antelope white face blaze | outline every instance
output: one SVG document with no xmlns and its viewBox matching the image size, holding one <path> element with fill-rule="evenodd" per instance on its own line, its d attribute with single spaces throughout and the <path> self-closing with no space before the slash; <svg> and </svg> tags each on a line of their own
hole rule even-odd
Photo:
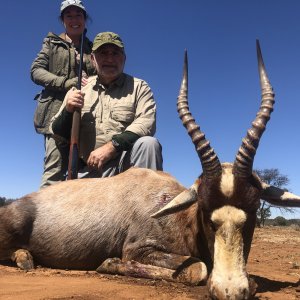
<svg viewBox="0 0 300 300">
<path fill-rule="evenodd" d="M 231 197 L 234 191 L 234 177 L 232 171 L 232 165 L 228 163 L 223 163 L 225 164 L 221 164 L 226 168 L 223 168 L 222 172 L 222 176 L 220 186 L 222 192 L 227 198 Z"/>
<path fill-rule="evenodd" d="M 218 209 L 213 212 L 211 219 L 216 229 L 214 249 L 214 264 L 209 285 L 209 289 L 212 295 L 217 296 L 217 299 L 248 299 L 249 295 L 249 284 L 243 253 L 243 241 L 242 232 L 243 226 L 246 220 L 246 215 L 244 211 L 231 206 L 225 206 Z"/>
</svg>

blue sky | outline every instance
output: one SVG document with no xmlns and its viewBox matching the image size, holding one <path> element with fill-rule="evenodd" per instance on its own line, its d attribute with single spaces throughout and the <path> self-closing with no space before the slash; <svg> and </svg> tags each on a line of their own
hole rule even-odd
<svg viewBox="0 0 300 300">
<path fill-rule="evenodd" d="M 256 58 L 255 39 L 259 39 L 270 80 L 276 95 L 275 108 L 259 146 L 253 168 L 277 168 L 290 179 L 289 189 L 294 193 L 300 194 L 299 170 L 300 166 L 299 152 L 300 144 L 299 125 L 300 101 L 299 97 L 300 59 L 300 0 L 253 0 L 249 1 L 233 0 L 222 1 L 212 0 L 130 0 L 100 1 L 84 0 L 85 5 L 92 20 L 87 26 L 89 39 L 93 39 L 99 31 L 113 31 L 119 33 L 124 40 L 127 56 L 125 71 L 148 82 L 154 93 L 158 109 L 157 135 L 163 147 L 164 170 L 172 174 L 186 186 L 190 186 L 201 172 L 201 167 L 193 145 L 178 117 L 176 109 L 176 100 L 181 80 L 184 49 L 188 49 L 189 63 L 189 102 L 192 113 L 222 162 L 233 160 L 247 130 L 254 119 L 260 103 L 260 91 Z M 0 197 L 16 198 L 31 192 L 38 190 L 42 173 L 44 149 L 42 136 L 35 133 L 33 126 L 33 114 L 36 104 L 33 97 L 41 88 L 30 81 L 30 65 L 41 48 L 42 41 L 49 31 L 59 34 L 64 28 L 58 19 L 60 0 L 5 1 L 1 5 L 2 13 L 0 31 L 1 35 L 1 79 L 2 85 L 0 129 L 0 155 L 2 169 L 0 180 Z"/>
</svg>

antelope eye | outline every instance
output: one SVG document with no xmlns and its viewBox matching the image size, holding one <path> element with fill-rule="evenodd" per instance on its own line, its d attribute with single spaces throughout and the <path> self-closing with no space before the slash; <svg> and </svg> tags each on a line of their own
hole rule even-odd
<svg viewBox="0 0 300 300">
<path fill-rule="evenodd" d="M 217 231 L 218 227 L 216 223 L 212 221 L 210 221 L 209 224 L 210 228 L 215 232 Z"/>
</svg>

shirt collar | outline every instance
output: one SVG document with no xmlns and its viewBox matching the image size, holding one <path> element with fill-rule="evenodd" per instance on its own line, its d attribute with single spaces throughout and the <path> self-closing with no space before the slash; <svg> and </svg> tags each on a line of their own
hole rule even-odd
<svg viewBox="0 0 300 300">
<path fill-rule="evenodd" d="M 101 88 L 105 90 L 110 89 L 116 87 L 114 86 L 120 87 L 124 85 L 125 78 L 125 74 L 123 73 L 107 87 L 100 83 L 99 78 L 98 76 L 97 79 L 97 85 L 101 87 Z"/>
</svg>

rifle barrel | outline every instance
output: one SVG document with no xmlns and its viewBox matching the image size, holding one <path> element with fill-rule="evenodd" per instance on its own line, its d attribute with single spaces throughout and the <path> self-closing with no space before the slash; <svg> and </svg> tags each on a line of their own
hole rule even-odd
<svg viewBox="0 0 300 300">
<path fill-rule="evenodd" d="M 76 109 L 73 114 L 71 134 L 70 149 L 69 155 L 68 174 L 68 180 L 73 179 L 77 179 L 78 177 L 78 172 L 79 150 L 79 145 L 80 127 L 81 115 L 81 111 L 80 109 Z M 83 59 L 83 49 L 84 39 L 86 34 L 86 30 L 85 28 L 81 36 L 80 51 L 80 59 L 78 75 L 77 90 L 81 90 L 82 71 Z"/>
</svg>

